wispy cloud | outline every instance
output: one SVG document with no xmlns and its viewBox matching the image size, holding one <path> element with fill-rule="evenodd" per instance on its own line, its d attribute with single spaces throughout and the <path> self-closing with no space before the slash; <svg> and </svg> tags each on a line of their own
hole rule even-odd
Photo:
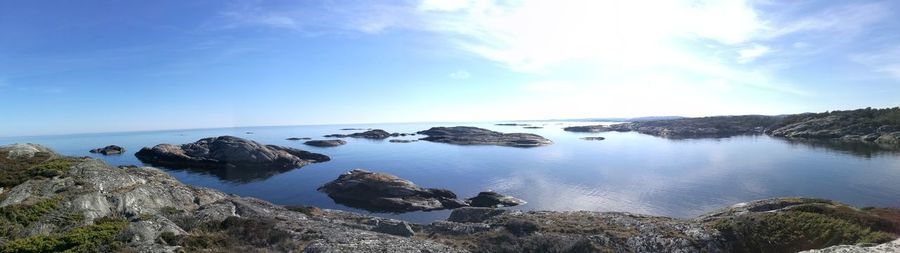
<svg viewBox="0 0 900 253">
<path fill-rule="evenodd" d="M 882 74 L 887 77 L 900 80 L 900 46 L 895 46 L 891 47 L 881 48 L 863 53 L 858 53 L 850 55 L 850 59 L 858 63 L 868 67 L 877 72 Z"/>
<path fill-rule="evenodd" d="M 449 77 L 455 79 L 467 79 L 471 77 L 471 75 L 468 71 L 464 70 L 458 70 L 449 74 Z"/>
<path fill-rule="evenodd" d="M 738 50 L 738 62 L 742 63 L 746 63 L 751 62 L 760 57 L 771 52 L 771 50 L 769 47 L 757 44 L 752 45 L 752 46 Z"/>
</svg>

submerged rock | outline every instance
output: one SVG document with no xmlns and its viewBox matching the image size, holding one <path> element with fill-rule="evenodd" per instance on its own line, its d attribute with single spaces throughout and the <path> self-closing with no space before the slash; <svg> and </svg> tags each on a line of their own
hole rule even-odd
<svg viewBox="0 0 900 253">
<path fill-rule="evenodd" d="M 491 191 L 485 192 L 480 192 L 477 196 L 472 198 L 466 199 L 466 203 L 473 207 L 502 207 L 522 205 L 527 203 L 526 201 L 513 197 L 504 195 Z"/>
<path fill-rule="evenodd" d="M 138 159 L 146 163 L 177 168 L 238 168 L 261 169 L 285 169 L 301 167 L 311 163 L 322 162 L 330 160 L 328 156 L 292 148 L 270 145 L 265 145 L 249 140 L 231 136 L 221 136 L 219 137 L 205 138 L 193 143 L 179 145 L 165 144 L 160 144 L 150 148 L 143 148 L 135 154 Z"/>
<path fill-rule="evenodd" d="M 105 155 L 121 154 L 125 152 L 125 148 L 115 145 L 110 145 L 102 148 L 98 148 L 90 150 L 90 153 L 99 153 Z"/>
<path fill-rule="evenodd" d="M 516 147 L 534 147 L 552 144 L 552 141 L 539 135 L 526 133 L 503 133 L 480 128 L 463 126 L 455 127 L 436 127 L 423 131 L 417 133 L 429 136 L 420 140 L 460 145 L 492 145 Z"/>
<path fill-rule="evenodd" d="M 396 137 L 401 135 L 398 133 L 390 133 L 384 130 L 380 129 L 373 129 L 375 130 L 370 130 L 363 132 L 356 133 L 350 134 L 336 134 L 326 135 L 323 137 L 332 138 L 348 138 L 346 137 L 354 138 L 377 139 L 385 139 L 391 137 Z"/>
<path fill-rule="evenodd" d="M 419 140 L 415 140 L 399 139 L 392 139 L 388 141 L 394 143 L 409 143 L 416 142 Z"/>
<path fill-rule="evenodd" d="M 526 129 L 541 129 L 544 127 L 540 126 L 526 126 L 522 128 Z"/>
<path fill-rule="evenodd" d="M 304 142 L 304 144 L 311 146 L 320 147 L 334 147 L 346 144 L 348 142 L 341 140 L 312 140 Z"/>
<path fill-rule="evenodd" d="M 580 138 L 583 140 L 596 141 L 605 140 L 605 137 L 593 136 L 595 137 L 586 137 Z"/>
<path fill-rule="evenodd" d="M 416 185 L 412 182 L 384 173 L 376 173 L 358 169 L 354 169 L 340 176 L 336 179 L 320 187 L 318 191 L 325 193 L 338 203 L 375 212 L 403 212 L 427 210 L 434 210 L 458 208 L 467 205 L 460 201 L 454 193 L 446 189 L 423 188 Z"/>
<path fill-rule="evenodd" d="M 295 141 L 302 140 L 311 140 L 311 138 L 305 137 L 292 137 L 285 139 L 288 140 Z"/>
</svg>

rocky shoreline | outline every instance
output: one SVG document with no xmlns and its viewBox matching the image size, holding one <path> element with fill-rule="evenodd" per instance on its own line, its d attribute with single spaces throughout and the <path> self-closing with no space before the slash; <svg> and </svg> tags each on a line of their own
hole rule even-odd
<svg viewBox="0 0 900 253">
<path fill-rule="evenodd" d="M 674 139 L 703 138 L 718 138 L 742 135 L 754 135 L 767 134 L 772 136 L 795 140 L 831 140 L 874 144 L 887 149 L 895 149 L 900 150 L 900 107 L 881 109 L 873 109 L 869 108 L 849 111 L 836 111 L 821 113 L 810 113 L 791 115 L 771 116 L 755 115 L 733 116 L 723 116 L 640 121 L 608 125 L 594 125 L 565 127 L 564 131 L 593 133 L 610 131 L 627 132 L 632 131 L 655 136 Z"/>
<path fill-rule="evenodd" d="M 856 208 L 828 200 L 799 198 L 782 198 L 741 203 L 691 220 L 613 212 L 593 212 L 517 211 L 504 209 L 464 207 L 453 210 L 448 219 L 425 224 L 417 224 L 342 211 L 300 206 L 283 207 L 260 200 L 223 193 L 212 189 L 184 185 L 159 169 L 148 167 L 112 167 L 96 159 L 61 156 L 42 146 L 31 144 L 0 146 L 0 165 L 6 179 L 0 183 L 0 224 L 8 229 L 0 232 L 0 252 L 93 251 L 192 252 L 467 252 L 792 252 L 844 244 L 886 243 L 877 247 L 890 248 L 900 232 L 900 210 L 885 208 Z"/>
</svg>

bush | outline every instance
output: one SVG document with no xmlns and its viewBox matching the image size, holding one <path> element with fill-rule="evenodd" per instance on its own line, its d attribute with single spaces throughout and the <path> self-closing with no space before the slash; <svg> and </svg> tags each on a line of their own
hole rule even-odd
<svg viewBox="0 0 900 253">
<path fill-rule="evenodd" d="M 2 252 L 109 252 L 121 247 L 121 243 L 114 240 L 119 233 L 128 225 L 126 220 L 119 218 L 103 218 L 95 220 L 94 225 L 75 228 L 60 234 L 35 236 L 8 241 L 2 248 Z"/>
</svg>

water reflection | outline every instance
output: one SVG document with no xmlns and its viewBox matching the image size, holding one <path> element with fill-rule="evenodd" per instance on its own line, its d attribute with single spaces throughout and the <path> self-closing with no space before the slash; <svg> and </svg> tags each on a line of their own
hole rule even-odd
<svg viewBox="0 0 900 253">
<path fill-rule="evenodd" d="M 830 140 L 804 139 L 789 139 L 777 138 L 791 145 L 802 145 L 817 149 L 824 149 L 841 153 L 867 158 L 883 155 L 893 155 L 900 154 L 900 148 L 894 146 L 854 141 Z"/>
<path fill-rule="evenodd" d="M 213 176 L 219 180 L 233 184 L 246 184 L 256 182 L 263 181 L 277 175 L 288 172 L 297 168 L 276 169 L 254 168 L 238 168 L 234 167 L 224 168 L 176 168 L 157 166 L 153 166 L 167 171 L 179 171 L 197 175 Z M 152 164 L 147 164 L 152 166 Z"/>
</svg>

